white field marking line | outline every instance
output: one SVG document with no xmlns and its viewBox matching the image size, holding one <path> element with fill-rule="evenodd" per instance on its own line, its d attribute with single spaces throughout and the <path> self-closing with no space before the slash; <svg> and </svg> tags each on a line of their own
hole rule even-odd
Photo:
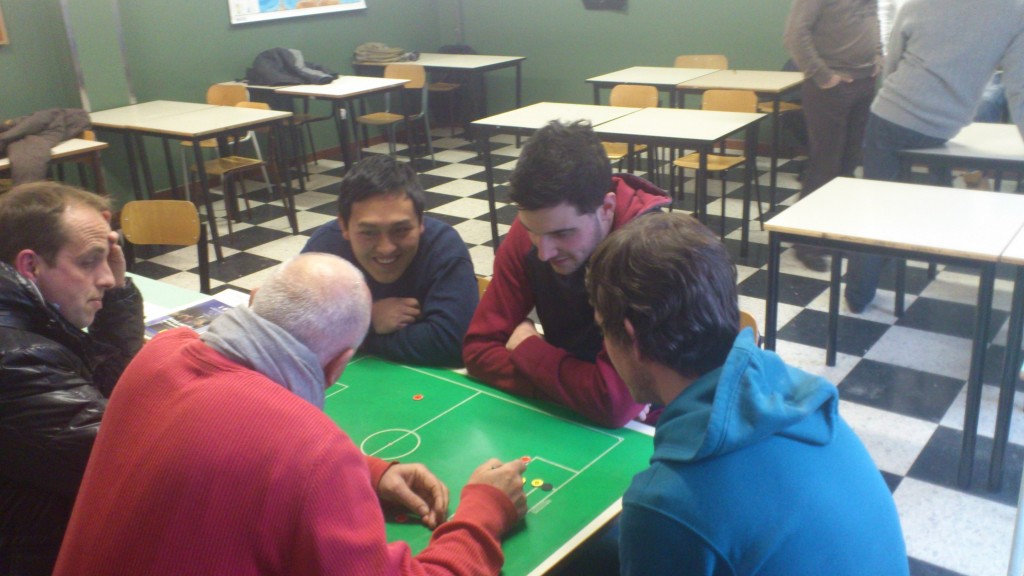
<svg viewBox="0 0 1024 576">
<path fill-rule="evenodd" d="M 567 480 L 559 486 L 555 488 L 539 502 L 533 506 L 527 511 L 531 512 L 542 505 L 545 507 L 547 506 L 546 502 L 560 490 L 569 484 L 606 455 L 617 447 L 620 443 L 624 441 L 622 438 L 617 438 L 618 441 L 581 468 L 579 471 L 574 474 Z"/>
<path fill-rule="evenodd" d="M 339 380 L 332 385 L 339 388 L 335 390 L 325 396 L 325 399 L 333 396 L 349 388 L 349 386 L 343 383 Z M 350 361 L 348 365 L 353 365 L 362 361 L 368 357 L 364 356 Z"/>
<path fill-rule="evenodd" d="M 553 466 L 567 471 L 571 473 L 578 473 L 579 471 L 573 469 L 542 457 L 532 457 L 531 464 L 535 461 L 544 462 Z"/>
<path fill-rule="evenodd" d="M 401 367 L 434 378 L 468 389 L 478 394 L 483 395 L 518 406 L 585 429 L 607 436 L 614 438 L 617 442 L 621 442 L 622 438 L 605 430 L 576 422 L 554 414 L 533 406 L 525 404 L 485 391 L 478 390 L 465 384 L 434 374 L 429 373 L 415 367 L 401 365 Z"/>
<path fill-rule="evenodd" d="M 375 455 L 399 442 L 408 436 L 416 433 L 423 428 L 454 410 L 465 404 L 475 398 L 480 393 L 476 393 L 451 406 L 447 409 L 439 413 L 432 418 L 426 421 L 377 450 L 371 455 Z"/>
</svg>

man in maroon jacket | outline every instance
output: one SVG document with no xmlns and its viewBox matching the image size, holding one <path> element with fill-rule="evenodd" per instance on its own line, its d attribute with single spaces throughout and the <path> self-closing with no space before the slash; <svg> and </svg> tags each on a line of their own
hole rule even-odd
<svg viewBox="0 0 1024 576">
<path fill-rule="evenodd" d="M 593 250 L 608 234 L 638 216 L 656 210 L 670 202 L 666 193 L 645 180 L 626 174 L 614 176 L 599 138 L 586 122 L 564 123 L 552 122 L 537 132 L 525 146 L 510 179 L 511 198 L 520 210 L 496 256 L 493 279 L 474 316 L 464 341 L 463 358 L 470 374 L 505 392 L 556 402 L 605 427 L 620 427 L 635 417 L 647 417 L 647 407 L 636 403 L 607 357 L 587 296 L 584 281 L 586 264 Z M 543 329 L 543 336 L 527 316 L 535 309 Z"/>
</svg>

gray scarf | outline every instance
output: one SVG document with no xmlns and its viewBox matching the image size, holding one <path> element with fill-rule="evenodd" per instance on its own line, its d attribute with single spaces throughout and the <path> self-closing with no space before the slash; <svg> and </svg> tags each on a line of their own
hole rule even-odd
<svg viewBox="0 0 1024 576">
<path fill-rule="evenodd" d="M 245 307 L 238 307 L 227 311 L 214 319 L 205 333 L 201 335 L 201 340 L 229 359 L 260 373 L 322 410 L 324 402 L 324 374 L 316 354 L 279 326 L 257 315 Z"/>
</svg>

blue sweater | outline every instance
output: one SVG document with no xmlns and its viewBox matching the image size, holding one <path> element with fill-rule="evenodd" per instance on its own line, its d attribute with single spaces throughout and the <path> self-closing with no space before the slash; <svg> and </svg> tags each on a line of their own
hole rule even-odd
<svg viewBox="0 0 1024 576">
<path fill-rule="evenodd" d="M 374 301 L 393 297 L 418 299 L 421 306 L 421 317 L 417 322 L 388 335 L 376 335 L 371 328 L 360 350 L 402 363 L 443 366 L 462 366 L 462 341 L 478 302 L 478 290 L 473 267 L 467 248 L 458 234 L 449 224 L 424 216 L 424 227 L 417 253 L 403 275 L 395 282 L 388 284 L 376 282 L 356 260 L 351 245 L 343 236 L 337 221 L 327 222 L 315 230 L 301 252 L 323 252 L 341 256 L 356 266 L 364 273 Z"/>
<path fill-rule="evenodd" d="M 657 425 L 651 468 L 637 475 L 623 499 L 620 539 L 622 574 L 652 576 L 667 574 L 706 575 L 907 575 L 909 568 L 901 529 L 892 496 L 864 446 L 838 413 L 837 389 L 824 379 L 785 365 L 777 355 L 755 347 L 749 328 L 739 335 L 725 365 L 699 378 L 667 406 Z"/>
</svg>

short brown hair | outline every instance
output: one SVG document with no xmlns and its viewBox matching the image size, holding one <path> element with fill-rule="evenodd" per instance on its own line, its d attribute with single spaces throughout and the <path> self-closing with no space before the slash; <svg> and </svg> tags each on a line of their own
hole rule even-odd
<svg viewBox="0 0 1024 576">
<path fill-rule="evenodd" d="M 48 263 L 53 263 L 58 252 L 69 240 L 61 218 L 68 207 L 74 205 L 83 205 L 94 209 L 98 212 L 111 212 L 111 205 L 109 199 L 78 188 L 51 181 L 40 181 L 19 185 L 0 197 L 0 261 L 13 265 L 18 253 L 26 249 L 32 250 Z"/>
</svg>

